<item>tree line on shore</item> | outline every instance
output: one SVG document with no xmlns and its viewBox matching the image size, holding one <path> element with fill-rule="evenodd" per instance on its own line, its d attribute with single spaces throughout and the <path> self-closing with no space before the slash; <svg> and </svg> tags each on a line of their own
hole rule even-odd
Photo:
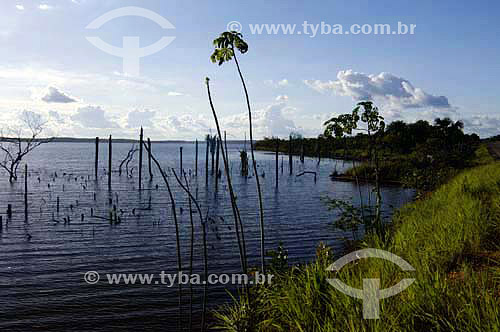
<svg viewBox="0 0 500 332">
<path fill-rule="evenodd" d="M 368 163 L 371 157 L 371 149 L 376 145 L 377 153 L 380 160 L 380 176 L 382 182 L 396 182 L 419 189 L 430 190 L 444 181 L 449 177 L 452 170 L 462 169 L 473 165 L 481 140 L 477 134 L 464 134 L 464 124 L 460 121 L 453 121 L 448 118 L 436 118 L 432 124 L 425 120 L 408 123 L 401 120 L 395 121 L 370 134 L 366 133 L 366 128 L 356 128 L 346 135 L 336 135 L 334 125 L 328 130 L 328 123 L 324 133 L 315 138 L 305 138 L 294 132 L 286 139 L 268 137 L 256 142 L 256 149 L 275 151 L 279 139 L 280 152 L 298 155 L 302 160 L 304 156 L 319 158 L 324 157 L 361 161 L 357 175 L 364 180 L 375 180 L 374 170 Z M 344 175 L 353 176 L 353 171 L 349 170 Z"/>
</svg>

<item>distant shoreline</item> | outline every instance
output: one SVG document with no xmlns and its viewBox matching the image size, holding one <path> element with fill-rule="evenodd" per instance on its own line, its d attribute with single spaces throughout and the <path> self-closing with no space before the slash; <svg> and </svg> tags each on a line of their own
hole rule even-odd
<svg viewBox="0 0 500 332">
<path fill-rule="evenodd" d="M 95 143 L 95 138 L 82 138 L 60 137 L 56 137 L 52 138 L 43 138 L 33 140 L 35 141 L 49 141 L 46 143 Z M 197 141 L 193 140 L 152 140 L 151 143 L 184 143 L 193 144 Z M 139 143 L 138 139 L 113 138 L 113 143 Z M 227 142 L 230 144 L 243 144 L 246 142 L 243 140 L 228 140 Z M 17 140 L 17 138 L 0 137 L 0 142 Z M 99 137 L 100 143 L 108 143 L 108 138 L 103 138 Z M 28 140 L 28 138 L 20 138 L 23 142 Z M 198 140 L 199 143 L 206 141 L 204 140 Z M 249 143 L 247 140 L 247 144 Z"/>
</svg>

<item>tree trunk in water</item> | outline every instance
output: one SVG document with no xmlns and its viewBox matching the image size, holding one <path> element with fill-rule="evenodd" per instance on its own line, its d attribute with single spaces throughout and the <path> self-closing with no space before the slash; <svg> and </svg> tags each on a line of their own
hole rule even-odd
<svg viewBox="0 0 500 332">
<path fill-rule="evenodd" d="M 276 141 L 275 161 L 275 166 L 276 188 L 278 188 L 279 178 L 279 142 L 279 138 L 277 138 Z"/>
<path fill-rule="evenodd" d="M 205 177 L 206 187 L 208 187 L 208 171 L 209 153 L 209 139 L 207 138 L 206 150 L 205 167 Z"/>
<path fill-rule="evenodd" d="M 198 139 L 196 139 L 195 146 L 195 177 L 197 177 L 198 173 Z"/>
<path fill-rule="evenodd" d="M 12 183 L 16 180 L 17 180 L 17 177 L 15 176 L 13 166 L 11 166 L 11 168 L 9 172 L 9 182 Z"/>
<path fill-rule="evenodd" d="M 301 163 L 304 163 L 304 147 L 303 140 L 301 140 L 301 152 L 300 159 Z"/>
<path fill-rule="evenodd" d="M 226 158 L 228 161 L 229 164 L 228 150 L 227 145 L 227 138 L 226 131 L 224 131 L 224 138 L 225 148 Z"/>
<path fill-rule="evenodd" d="M 25 221 L 27 221 L 28 217 L 28 166 L 29 165 L 25 164 L 25 172 L 24 181 L 25 179 L 24 188 L 24 205 L 25 217 Z"/>
<path fill-rule="evenodd" d="M 321 147 L 320 142 L 318 137 L 317 146 L 317 150 L 318 162 L 316 163 L 320 164 L 321 158 Z"/>
<path fill-rule="evenodd" d="M 99 151 L 99 137 L 96 137 L 95 142 L 95 179 L 97 182 L 98 178 L 98 169 Z"/>
<path fill-rule="evenodd" d="M 108 190 L 112 191 L 111 190 L 111 185 L 112 167 L 112 135 L 109 136 L 108 147 Z"/>
<path fill-rule="evenodd" d="M 142 188 L 142 174 L 143 156 L 143 130 L 142 126 L 140 132 L 140 136 L 139 145 L 140 143 L 139 152 L 139 190 L 143 189 Z"/>
<path fill-rule="evenodd" d="M 219 153 L 221 141 L 222 140 L 218 139 L 217 140 L 216 146 L 217 144 L 216 151 L 216 158 L 215 177 L 215 191 L 217 194 L 218 188 L 219 170 Z"/>
<path fill-rule="evenodd" d="M 210 149 L 211 157 L 211 174 L 213 177 L 214 171 L 214 161 L 215 149 L 212 149 L 212 143 L 210 144 L 211 146 L 211 151 Z"/>
<path fill-rule="evenodd" d="M 151 157 L 152 151 L 152 146 L 150 138 L 147 139 L 148 145 L 148 166 L 149 170 L 150 180 L 151 182 L 153 180 L 152 163 Z"/>
<path fill-rule="evenodd" d="M 182 177 L 184 172 L 183 169 L 183 147 L 180 147 L 180 174 Z"/>
</svg>

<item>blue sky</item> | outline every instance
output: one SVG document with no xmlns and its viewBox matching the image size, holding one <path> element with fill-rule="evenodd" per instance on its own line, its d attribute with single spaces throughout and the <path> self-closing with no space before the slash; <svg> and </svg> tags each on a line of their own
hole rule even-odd
<svg viewBox="0 0 500 332">
<path fill-rule="evenodd" d="M 408 121 L 446 116 L 465 121 L 467 131 L 477 132 L 484 136 L 499 134 L 500 118 L 498 87 L 499 66 L 500 24 L 495 16 L 500 9 L 498 1 L 469 2 L 465 4 L 454 1 L 277 1 L 216 2 L 211 1 L 33 0 L 7 1 L 0 3 L 0 119 L 3 128 L 15 127 L 18 115 L 24 111 L 39 113 L 47 122 L 47 135 L 88 137 L 112 134 L 117 137 L 135 137 L 140 124 L 144 126 L 148 135 L 155 139 L 200 139 L 214 126 L 205 91 L 204 78 L 210 76 L 216 105 L 224 127 L 232 138 L 242 138 L 247 130 L 245 102 L 234 64 L 229 63 L 221 67 L 210 63 L 211 42 L 232 20 L 242 23 L 242 32 L 250 47 L 249 52 L 240 58 L 243 72 L 247 80 L 256 122 L 256 136 L 285 135 L 294 130 L 313 137 L 321 132 L 322 122 L 330 116 L 350 111 L 357 100 L 369 98 L 377 103 L 388 121 L 403 119 Z M 320 35 L 250 34 L 249 24 L 296 24 L 299 29 L 304 21 L 314 24 L 342 24 L 345 30 L 353 24 L 417 24 L 414 35 Z M 139 77 L 124 73 L 122 59 L 105 53 L 86 40 L 85 36 L 97 36 L 107 43 L 121 47 L 123 36 L 138 36 L 142 47 L 153 44 L 164 35 L 176 37 L 174 41 L 158 53 L 142 58 Z M 148 9 L 162 16 L 174 25 L 175 29 L 164 30 L 156 23 L 141 17 L 121 17 L 108 22 L 95 31 L 84 29 L 90 22 L 109 11 L 126 6 L 137 6 Z"/>
</svg>

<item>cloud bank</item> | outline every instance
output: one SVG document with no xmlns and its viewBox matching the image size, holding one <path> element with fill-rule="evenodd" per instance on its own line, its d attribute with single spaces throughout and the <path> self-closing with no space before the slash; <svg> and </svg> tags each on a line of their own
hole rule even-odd
<svg viewBox="0 0 500 332">
<path fill-rule="evenodd" d="M 474 116 L 462 119 L 466 131 L 470 132 L 474 132 L 478 133 L 482 137 L 489 137 L 497 135 L 500 135 L 500 117 L 498 116 L 478 115 L 474 115 Z"/>
<path fill-rule="evenodd" d="M 156 111 L 149 111 L 145 110 L 143 111 L 139 110 L 135 110 L 130 112 L 129 112 L 127 116 L 127 127 L 132 128 L 138 128 L 142 126 L 145 127 L 151 127 L 155 124 L 153 124 L 153 119 L 154 119 L 156 115 Z"/>
<path fill-rule="evenodd" d="M 111 111 L 99 106 L 88 105 L 74 110 L 64 111 L 50 110 L 45 114 L 50 121 L 51 132 L 60 136 L 78 136 L 91 137 L 96 135 L 105 136 L 112 134 L 117 137 L 127 138 L 136 136 L 141 126 L 145 128 L 147 136 L 153 139 L 183 139 L 190 140 L 196 138 L 202 139 L 208 133 L 215 134 L 215 123 L 209 113 L 202 113 L 194 111 L 189 114 L 169 114 L 164 111 L 156 110 L 133 110 L 125 112 L 116 109 Z M 267 136 L 275 136 L 286 137 L 292 132 L 306 133 L 304 129 L 296 125 L 290 117 L 296 110 L 287 104 L 288 97 L 280 96 L 268 105 L 253 112 L 253 121 L 254 137 L 258 139 Z M 240 113 L 218 117 L 222 128 L 226 131 L 229 139 L 242 139 L 245 135 L 249 138 L 248 114 L 245 110 Z"/>
<path fill-rule="evenodd" d="M 294 121 L 287 117 L 287 113 L 293 112 L 293 108 L 289 107 L 283 98 L 278 98 L 278 102 L 271 104 L 264 108 L 253 112 L 252 116 L 254 133 L 254 137 L 266 137 L 277 136 L 284 137 L 289 135 L 293 131 L 300 131 L 302 130 L 295 125 Z M 243 132 L 248 132 L 248 116 L 246 113 L 225 117 L 222 122 L 224 126 L 230 128 L 234 132 L 239 133 L 239 138 Z"/>
<path fill-rule="evenodd" d="M 388 106 L 394 108 L 406 109 L 411 108 L 428 108 L 447 109 L 452 108 L 447 97 L 434 95 L 428 93 L 419 88 L 415 87 L 407 80 L 389 73 L 385 72 L 375 75 L 356 72 L 352 70 L 344 70 L 337 73 L 337 80 L 333 81 L 305 80 L 304 83 L 308 86 L 320 92 L 331 91 L 339 95 L 352 97 L 355 101 L 362 100 L 372 100 Z"/>
<path fill-rule="evenodd" d="M 84 107 L 78 108 L 76 114 L 71 116 L 71 120 L 77 124 L 87 128 L 109 129 L 116 128 L 120 127 L 116 122 L 109 119 L 105 116 L 105 111 L 101 107 L 91 106 Z"/>
</svg>

